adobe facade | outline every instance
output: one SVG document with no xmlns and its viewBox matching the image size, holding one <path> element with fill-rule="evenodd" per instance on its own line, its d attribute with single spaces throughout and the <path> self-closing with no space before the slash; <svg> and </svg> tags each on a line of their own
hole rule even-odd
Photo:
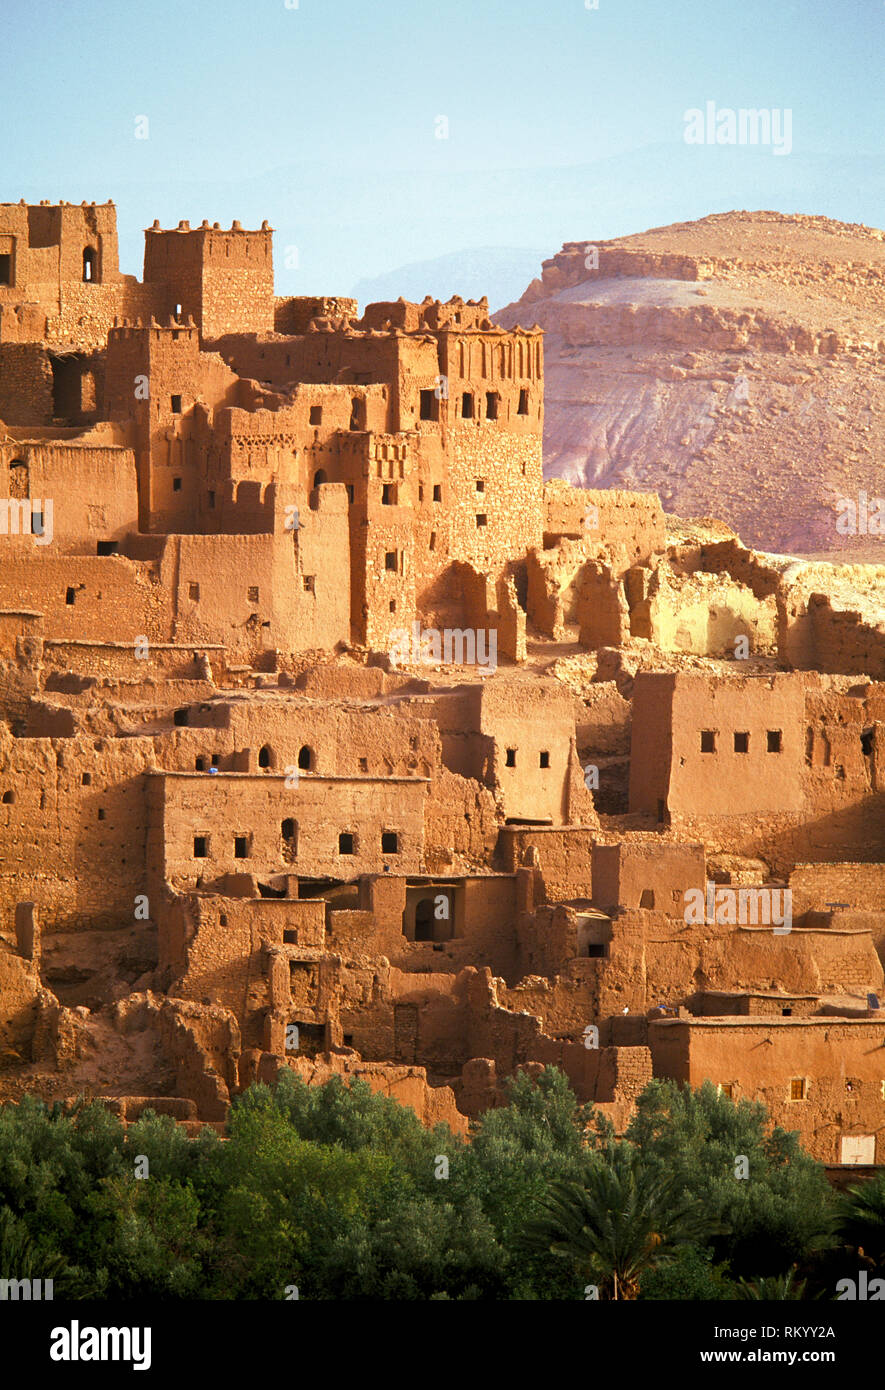
<svg viewBox="0 0 885 1390">
<path fill-rule="evenodd" d="M 736 1097 L 758 1098 L 826 1162 L 885 1162 L 882 951 L 885 947 L 885 572 L 748 552 L 726 526 L 668 518 L 654 494 L 580 490 L 542 479 L 543 347 L 540 329 L 496 327 L 485 302 L 375 303 L 274 297 L 271 228 L 150 227 L 142 281 L 119 274 L 114 205 L 0 206 L 0 1098 L 99 1094 L 129 1119 L 149 1103 L 189 1124 L 224 1122 L 232 1094 L 289 1066 L 314 1084 L 352 1075 L 465 1133 L 470 1118 L 502 1101 L 507 1076 L 554 1063 L 621 1128 L 652 1076 L 720 1084 Z"/>
</svg>

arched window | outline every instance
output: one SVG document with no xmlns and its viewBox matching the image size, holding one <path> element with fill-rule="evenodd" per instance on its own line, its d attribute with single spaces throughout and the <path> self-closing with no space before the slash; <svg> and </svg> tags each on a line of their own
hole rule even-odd
<svg viewBox="0 0 885 1390">
<path fill-rule="evenodd" d="M 328 479 L 325 469 L 318 469 L 314 476 L 313 483 L 313 487 L 316 488 L 323 484 L 327 483 Z"/>
<path fill-rule="evenodd" d="M 263 769 L 268 769 L 273 767 L 273 755 L 269 746 L 265 745 L 260 750 L 258 756 L 258 766 Z"/>
<path fill-rule="evenodd" d="M 96 253 L 94 249 L 87 246 L 83 252 L 83 281 L 87 283 L 95 282 L 96 277 Z"/>
<path fill-rule="evenodd" d="M 314 756 L 313 751 L 309 746 L 305 745 L 300 750 L 298 756 L 298 768 L 304 770 L 312 770 L 314 766 Z"/>
</svg>

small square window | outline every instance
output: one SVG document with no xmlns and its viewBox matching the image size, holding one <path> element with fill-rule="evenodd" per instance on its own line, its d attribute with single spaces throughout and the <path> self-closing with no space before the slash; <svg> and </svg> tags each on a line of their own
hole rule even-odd
<svg viewBox="0 0 885 1390">
<path fill-rule="evenodd" d="M 733 1099 L 734 1091 L 734 1083 L 721 1083 L 718 1088 L 719 1094 L 729 1099 Z"/>
<path fill-rule="evenodd" d="M 550 768 L 550 755 L 548 750 L 542 750 L 539 755 L 539 766 L 542 768 Z"/>
<path fill-rule="evenodd" d="M 399 852 L 399 838 L 397 833 L 389 831 L 384 831 L 381 837 L 381 849 L 383 854 L 395 854 Z"/>
<path fill-rule="evenodd" d="M 242 859 L 247 857 L 248 853 L 248 836 L 235 836 L 234 843 L 234 857 Z"/>
<path fill-rule="evenodd" d="M 476 514 L 476 524 L 477 528 L 482 528 L 487 526 L 487 514 Z"/>
<path fill-rule="evenodd" d="M 806 1099 L 807 1095 L 807 1082 L 805 1078 L 793 1078 L 790 1082 L 790 1101 L 801 1101 Z"/>
<path fill-rule="evenodd" d="M 396 572 L 398 568 L 397 561 L 397 552 L 386 552 L 385 557 L 385 568 L 387 571 Z"/>
<path fill-rule="evenodd" d="M 508 767 L 516 767 L 516 750 L 512 748 L 507 748 L 505 756 L 505 765 Z"/>
<path fill-rule="evenodd" d="M 778 730 L 767 730 L 767 751 L 770 753 L 780 753 L 782 750 L 782 731 Z"/>
<path fill-rule="evenodd" d="M 389 612 L 392 614 L 396 612 L 396 600 L 391 599 L 389 603 Z"/>
<path fill-rule="evenodd" d="M 441 502 L 442 498 L 442 490 L 440 484 L 435 484 L 433 487 L 433 502 Z"/>
<path fill-rule="evenodd" d="M 182 411 L 182 396 L 177 394 L 171 396 L 171 413 L 176 414 L 180 414 Z"/>
<path fill-rule="evenodd" d="M 247 593 L 247 598 L 250 603 L 259 603 L 259 586 L 249 586 Z"/>
<path fill-rule="evenodd" d="M 702 753 L 714 753 L 716 748 L 716 738 L 715 731 L 709 730 L 701 731 L 700 742 L 700 748 Z"/>
<path fill-rule="evenodd" d="M 207 857 L 208 851 L 208 837 L 204 836 L 195 836 L 193 843 L 193 857 L 198 858 L 203 858 Z"/>
<path fill-rule="evenodd" d="M 81 785 L 86 786 L 90 786 L 92 782 L 92 777 L 91 773 L 84 772 L 81 777 Z"/>
<path fill-rule="evenodd" d="M 485 484 L 483 479 L 477 479 L 475 484 L 476 492 L 480 493 L 484 493 Z"/>
<path fill-rule="evenodd" d="M 733 737 L 735 753 L 744 754 L 748 753 L 749 745 L 749 733 L 745 731 L 737 732 L 736 730 Z"/>
<path fill-rule="evenodd" d="M 196 602 L 200 600 L 200 584 L 192 581 L 189 585 L 189 597 L 191 601 Z"/>
<path fill-rule="evenodd" d="M 104 821 L 106 818 L 106 812 L 104 808 L 99 808 L 97 815 L 97 819 L 100 821 Z"/>
<path fill-rule="evenodd" d="M 182 479 L 179 475 L 173 478 L 172 483 L 174 492 L 180 492 L 182 489 Z"/>
<path fill-rule="evenodd" d="M 310 407 L 309 421 L 310 425 L 317 426 L 322 425 L 323 409 L 320 405 Z"/>
<path fill-rule="evenodd" d="M 338 838 L 338 851 L 339 855 L 353 855 L 355 852 L 355 840 L 352 833 L 342 832 Z"/>
<path fill-rule="evenodd" d="M 305 592 L 315 593 L 315 575 L 303 575 L 303 588 Z"/>
</svg>

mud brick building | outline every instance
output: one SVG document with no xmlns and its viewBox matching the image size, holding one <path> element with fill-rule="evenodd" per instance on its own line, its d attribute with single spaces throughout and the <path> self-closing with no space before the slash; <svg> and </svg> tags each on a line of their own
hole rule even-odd
<svg viewBox="0 0 885 1390">
<path fill-rule="evenodd" d="M 651 1077 L 714 1081 L 736 1097 L 758 1097 L 828 1163 L 885 1162 L 885 1017 L 880 1010 L 885 942 L 885 569 L 806 562 L 748 551 L 725 525 L 666 516 L 654 494 L 578 489 L 542 477 L 544 362 L 539 328 L 497 326 L 485 300 L 358 305 L 347 297 L 276 298 L 270 227 L 149 228 L 142 281 L 119 273 L 113 204 L 0 206 L 0 1096 L 100 1094 L 128 1119 L 150 1104 L 190 1124 L 221 1123 L 237 1090 L 290 1066 L 312 1083 L 354 1075 L 456 1129 L 503 1098 L 506 1077 L 554 1063 L 621 1128 Z M 735 914 L 690 916 L 686 903 L 734 893 Z M 776 894 L 791 907 L 786 932 L 762 911 Z"/>
</svg>

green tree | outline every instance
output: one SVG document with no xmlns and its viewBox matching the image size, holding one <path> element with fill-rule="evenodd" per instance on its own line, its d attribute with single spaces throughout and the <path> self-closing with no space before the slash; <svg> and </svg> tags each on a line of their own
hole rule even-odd
<svg viewBox="0 0 885 1390">
<path fill-rule="evenodd" d="M 708 1082 L 695 1091 L 668 1081 L 653 1081 L 643 1090 L 626 1137 L 640 1148 L 646 1161 L 672 1177 L 683 1192 L 707 1209 L 719 1233 L 712 1239 L 715 1260 L 726 1259 L 733 1272 L 747 1277 L 785 1273 L 790 1267 L 833 1244 L 834 1205 L 823 1167 L 800 1148 L 797 1135 L 771 1125 L 764 1105 L 745 1101 L 734 1103 Z"/>
<path fill-rule="evenodd" d="M 636 1300 L 644 1274 L 670 1262 L 681 1244 L 701 1245 L 710 1233 L 710 1222 L 703 1208 L 656 1168 L 645 1165 L 643 1154 L 628 1144 L 620 1143 L 594 1154 L 581 1183 L 557 1181 L 553 1183 L 537 1217 L 528 1223 L 523 1238 L 528 1248 L 543 1249 L 567 1262 L 576 1280 L 599 1284 L 613 1299 Z"/>
</svg>

